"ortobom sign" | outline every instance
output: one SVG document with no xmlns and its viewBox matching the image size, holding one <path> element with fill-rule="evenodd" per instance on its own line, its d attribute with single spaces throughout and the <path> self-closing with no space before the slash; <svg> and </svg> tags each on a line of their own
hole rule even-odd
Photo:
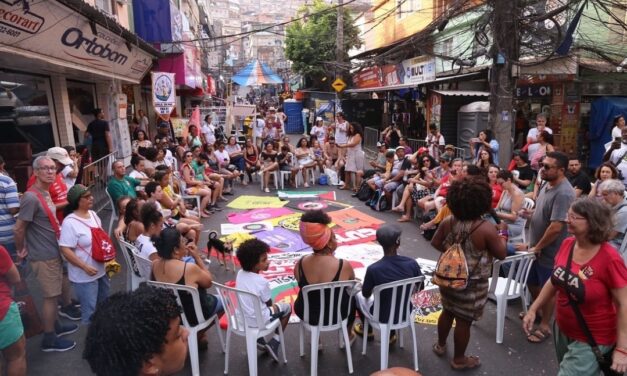
<svg viewBox="0 0 627 376">
<path fill-rule="evenodd" d="M 51 63 L 109 77 L 114 76 L 127 81 L 139 82 L 151 66 L 153 56 L 136 46 L 127 47 L 124 39 L 101 26 L 97 25 L 95 35 L 87 18 L 80 15 L 56 1 L 29 1 L 29 9 L 25 10 L 23 0 L 0 0 L 0 51 L 22 54 L 32 58 L 34 55 Z"/>
</svg>

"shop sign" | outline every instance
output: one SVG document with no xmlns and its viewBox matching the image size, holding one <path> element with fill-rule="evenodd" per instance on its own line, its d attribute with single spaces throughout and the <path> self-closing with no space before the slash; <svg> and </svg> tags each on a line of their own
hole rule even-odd
<svg viewBox="0 0 627 376">
<path fill-rule="evenodd" d="M 530 85 L 526 86 L 518 86 L 516 89 L 516 97 L 550 97 L 552 94 L 552 89 L 551 85 Z"/>
<path fill-rule="evenodd" d="M 382 73 L 383 77 L 383 86 L 399 85 L 403 83 L 404 72 L 402 64 L 389 64 L 391 65 L 386 65 L 381 68 Z"/>
<path fill-rule="evenodd" d="M 0 50 L 13 52 L 28 51 L 29 56 L 35 54 L 51 63 L 102 75 L 108 77 L 115 76 L 130 82 L 139 82 L 152 64 L 152 56 L 134 45 L 128 49 L 124 40 L 117 35 L 98 25 L 94 34 L 87 18 L 76 13 L 56 1 L 47 1 L 29 2 L 29 10 L 24 10 L 22 1 L 14 1 L 0 0 Z"/>
<path fill-rule="evenodd" d="M 356 88 L 370 88 L 377 87 L 381 86 L 381 68 L 377 66 L 366 68 L 357 73 L 353 77 L 353 83 Z"/>
<path fill-rule="evenodd" d="M 405 60 L 402 63 L 404 75 L 403 76 L 403 84 L 417 84 L 434 81 L 435 79 L 435 59 L 431 57 L 423 56 Z"/>
<path fill-rule="evenodd" d="M 174 108 L 176 103 L 175 92 L 175 73 L 155 72 L 151 72 L 152 80 L 153 105 L 157 114 L 164 120 L 169 120 L 170 115 Z"/>
</svg>

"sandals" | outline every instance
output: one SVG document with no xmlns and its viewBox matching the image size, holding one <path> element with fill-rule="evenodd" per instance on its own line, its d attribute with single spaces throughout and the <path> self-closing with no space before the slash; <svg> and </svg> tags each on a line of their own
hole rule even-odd
<svg viewBox="0 0 627 376">
<path fill-rule="evenodd" d="M 453 360 L 450 361 L 450 365 L 453 370 L 460 371 L 464 371 L 473 369 L 479 367 L 481 364 L 479 357 L 475 356 L 466 356 L 465 358 L 465 362 L 462 364 L 457 363 Z"/>
<path fill-rule="evenodd" d="M 440 346 L 437 342 L 435 343 L 434 343 L 432 347 L 432 351 L 438 356 L 440 357 L 446 354 L 447 350 L 446 345 L 442 346 Z"/>
<path fill-rule="evenodd" d="M 411 220 L 412 219 L 405 215 L 404 215 L 400 218 L 396 220 L 399 222 L 410 222 Z"/>
<path fill-rule="evenodd" d="M 391 209 L 391 210 L 395 212 L 405 212 L 404 207 L 396 206 Z"/>
<path fill-rule="evenodd" d="M 363 338 L 364 330 L 364 325 L 361 323 L 355 323 L 353 327 L 353 331 L 358 335 Z M 370 326 L 367 335 L 367 340 L 370 341 L 374 340 L 374 334 L 371 328 Z"/>
<path fill-rule="evenodd" d="M 539 344 L 545 341 L 549 338 L 550 338 L 552 333 L 549 331 L 545 331 L 539 328 L 536 328 L 532 333 L 527 336 L 527 341 L 534 344 Z M 531 339 L 535 337 L 536 338 L 535 340 Z"/>
</svg>

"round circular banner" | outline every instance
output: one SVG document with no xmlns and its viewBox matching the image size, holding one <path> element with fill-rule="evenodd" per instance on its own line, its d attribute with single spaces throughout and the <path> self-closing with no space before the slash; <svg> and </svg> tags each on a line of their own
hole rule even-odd
<svg viewBox="0 0 627 376">
<path fill-rule="evenodd" d="M 320 210 L 325 209 L 329 206 L 326 203 L 318 201 L 306 201 L 308 202 L 303 202 L 298 204 L 298 209 L 303 210 Z"/>
<path fill-rule="evenodd" d="M 268 227 L 264 224 L 254 223 L 250 223 L 252 224 L 247 224 L 241 227 L 245 230 L 250 231 L 257 231 L 268 230 Z"/>
</svg>

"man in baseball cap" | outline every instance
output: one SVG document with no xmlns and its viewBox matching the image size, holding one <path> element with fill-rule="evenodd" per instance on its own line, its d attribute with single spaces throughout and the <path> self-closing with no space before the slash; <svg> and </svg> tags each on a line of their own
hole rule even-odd
<svg viewBox="0 0 627 376">
<path fill-rule="evenodd" d="M 397 225 L 384 224 L 376 232 L 376 240 L 382 246 L 384 254 L 383 258 L 368 267 L 364 278 L 362 290 L 356 296 L 358 304 L 358 310 L 363 320 L 371 320 L 374 306 L 374 300 L 372 296 L 373 289 L 379 285 L 415 277 L 422 276 L 422 273 L 418 264 L 415 260 L 406 256 L 398 255 L 398 249 L 401 243 L 402 229 Z M 389 316 L 390 308 L 386 308 L 398 303 L 391 301 L 391 296 L 387 296 L 381 295 L 380 307 L 383 308 L 379 314 L 378 321 L 383 322 L 387 322 Z M 363 336 L 364 329 L 362 323 L 355 323 L 354 330 L 358 335 Z M 395 331 L 391 331 L 389 341 L 390 345 L 396 342 L 397 336 Z M 374 338 L 370 326 L 367 334 L 369 339 Z M 397 311 L 405 308 L 397 307 Z"/>
</svg>

